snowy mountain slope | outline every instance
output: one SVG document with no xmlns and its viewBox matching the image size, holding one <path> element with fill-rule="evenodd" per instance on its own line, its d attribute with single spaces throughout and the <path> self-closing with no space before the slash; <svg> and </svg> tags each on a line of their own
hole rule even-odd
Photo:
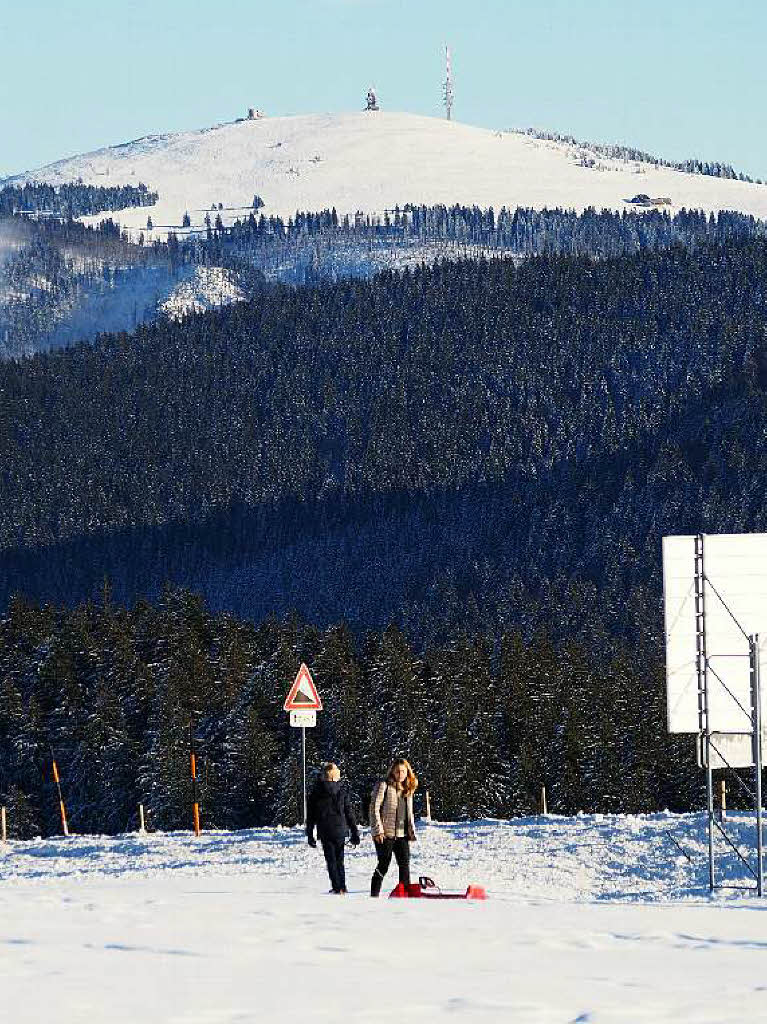
<svg viewBox="0 0 767 1024">
<path fill-rule="evenodd" d="M 177 284 L 164 300 L 157 303 L 157 310 L 171 319 L 179 320 L 189 313 L 197 313 L 245 300 L 248 296 L 237 283 L 232 272 L 220 267 L 199 267 L 186 267 L 183 281 Z"/>
<path fill-rule="evenodd" d="M 105 332 L 133 331 L 141 323 L 153 321 L 160 315 L 179 320 L 185 313 L 206 311 L 248 298 L 233 271 L 217 266 L 178 265 L 162 259 L 156 263 L 112 265 L 94 258 L 69 257 L 52 280 L 33 266 L 27 276 L 10 284 L 4 275 L 0 248 L 0 360 L 90 340 Z"/>
<path fill-rule="evenodd" d="M 301 829 L 256 829 L 240 832 L 180 833 L 106 837 L 87 836 L 0 845 L 0 970 L 4 1007 L 15 1024 L 50 1020 L 53 1005 L 57 1024 L 164 1022 L 179 1024 L 254 1024 L 266 1021 L 356 1022 L 441 1021 L 555 1024 L 562 1021 L 622 1024 L 733 1024 L 765 1018 L 763 901 L 732 894 L 711 900 L 705 892 L 704 815 L 683 816 L 543 818 L 421 826 L 413 850 L 413 873 L 430 875 L 448 887 L 485 882 L 491 895 L 487 902 L 375 901 L 365 895 L 374 859 L 369 837 L 347 856 L 350 896 L 329 897 L 321 851 L 308 849 Z M 749 822 L 737 815 L 742 840 Z M 669 835 L 689 851 L 689 863 Z"/>
<path fill-rule="evenodd" d="M 148 238 L 164 237 L 170 228 L 178 229 L 187 210 L 194 228 L 202 228 L 206 212 L 215 204 L 225 225 L 249 213 L 255 193 L 265 200 L 264 213 L 288 217 L 296 211 L 336 207 L 338 214 L 379 213 L 405 203 L 462 203 L 496 207 L 628 208 L 625 201 L 639 193 L 671 199 L 671 208 L 732 209 L 767 218 L 767 186 L 683 172 L 653 165 L 598 157 L 595 167 L 581 166 L 583 147 L 515 132 L 497 132 L 445 120 L 402 113 L 381 112 L 263 118 L 225 124 L 199 131 L 153 136 L 71 158 L 7 179 L 7 183 L 39 181 L 57 184 L 81 178 L 87 184 L 146 184 L 160 193 L 156 207 L 126 209 L 115 216 L 135 234 L 145 229 L 150 212 L 154 227 Z"/>
</svg>

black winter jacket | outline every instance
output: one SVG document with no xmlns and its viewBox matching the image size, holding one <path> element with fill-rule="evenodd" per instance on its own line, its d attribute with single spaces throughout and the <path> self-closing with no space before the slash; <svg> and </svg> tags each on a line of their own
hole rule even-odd
<svg viewBox="0 0 767 1024">
<path fill-rule="evenodd" d="M 320 778 L 316 782 L 309 795 L 307 803 L 307 820 L 306 829 L 308 838 L 313 839 L 315 826 L 320 839 L 340 841 L 344 840 L 348 826 L 353 842 L 359 842 L 359 835 L 356 822 L 348 792 L 343 783 Z"/>
</svg>

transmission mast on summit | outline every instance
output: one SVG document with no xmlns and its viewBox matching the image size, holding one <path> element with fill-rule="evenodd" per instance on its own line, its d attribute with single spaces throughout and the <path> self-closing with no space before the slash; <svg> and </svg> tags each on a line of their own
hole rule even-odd
<svg viewBox="0 0 767 1024">
<path fill-rule="evenodd" d="M 451 55 L 447 43 L 445 46 L 446 68 L 446 75 L 444 87 L 444 100 L 447 120 L 451 120 L 453 100 L 454 96 L 453 89 L 453 84 L 451 62 Z"/>
</svg>

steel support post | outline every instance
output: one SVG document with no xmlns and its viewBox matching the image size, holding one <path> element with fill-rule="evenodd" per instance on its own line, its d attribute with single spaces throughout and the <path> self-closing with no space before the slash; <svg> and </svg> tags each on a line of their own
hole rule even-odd
<svg viewBox="0 0 767 1024">
<path fill-rule="evenodd" d="M 711 765 L 711 737 L 709 717 L 708 678 L 708 668 L 706 644 L 705 589 L 704 534 L 698 534 L 695 538 L 695 612 L 696 634 L 696 666 L 698 686 L 698 713 L 702 752 L 705 763 L 707 800 L 709 871 L 709 887 L 712 892 L 715 886 L 714 815 L 713 773 Z"/>
<path fill-rule="evenodd" d="M 760 898 L 763 894 L 763 826 L 762 815 L 762 771 L 763 767 L 761 735 L 762 731 L 761 714 L 760 656 L 759 645 L 759 635 L 756 634 L 749 639 L 750 647 L 752 707 L 753 747 L 755 778 L 755 800 L 757 839 L 757 892 Z"/>
</svg>

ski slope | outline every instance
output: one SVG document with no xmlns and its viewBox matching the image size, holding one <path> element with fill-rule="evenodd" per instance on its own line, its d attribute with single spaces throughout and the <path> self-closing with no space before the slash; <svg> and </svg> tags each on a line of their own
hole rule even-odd
<svg viewBox="0 0 767 1024">
<path fill-rule="evenodd" d="M 12 843 L 0 850 L 0 982 L 4 1018 L 17 1024 L 36 1022 L 239 1024 L 258 1021 L 367 1022 L 590 1022 L 734 1024 L 767 1017 L 765 902 L 739 895 L 707 898 L 704 816 L 558 817 L 419 826 L 413 874 L 428 873 L 448 887 L 483 882 L 491 894 L 486 903 L 369 900 L 365 893 L 374 859 L 369 838 L 348 855 L 349 897 L 329 897 L 321 852 L 308 849 L 300 829 L 256 829 L 238 833 L 209 832 L 196 839 L 188 833 L 88 837 Z M 744 842 L 750 822 L 745 816 L 731 822 Z M 723 873 L 735 881 L 735 867 L 727 861 Z"/>
<path fill-rule="evenodd" d="M 7 179 L 7 183 L 37 181 L 59 184 L 80 178 L 89 185 L 145 184 L 160 193 L 156 207 L 122 210 L 116 218 L 136 236 L 142 229 L 149 238 L 164 238 L 170 229 L 179 230 L 185 210 L 189 212 L 193 229 L 201 230 L 206 212 L 215 204 L 225 225 L 249 213 L 256 193 L 266 202 L 262 213 L 289 217 L 296 211 L 337 207 L 338 214 L 378 214 L 406 202 L 506 206 L 627 209 L 625 200 L 639 193 L 671 199 L 670 209 L 736 210 L 767 218 L 767 186 L 686 173 L 666 168 L 596 156 L 594 168 L 578 164 L 585 147 L 538 139 L 518 132 L 501 132 L 405 113 L 379 111 L 241 120 L 198 131 L 153 136 L 66 159 Z M 151 213 L 154 229 L 146 233 L 147 214 Z M 97 222 L 104 215 L 83 219 Z"/>
</svg>

